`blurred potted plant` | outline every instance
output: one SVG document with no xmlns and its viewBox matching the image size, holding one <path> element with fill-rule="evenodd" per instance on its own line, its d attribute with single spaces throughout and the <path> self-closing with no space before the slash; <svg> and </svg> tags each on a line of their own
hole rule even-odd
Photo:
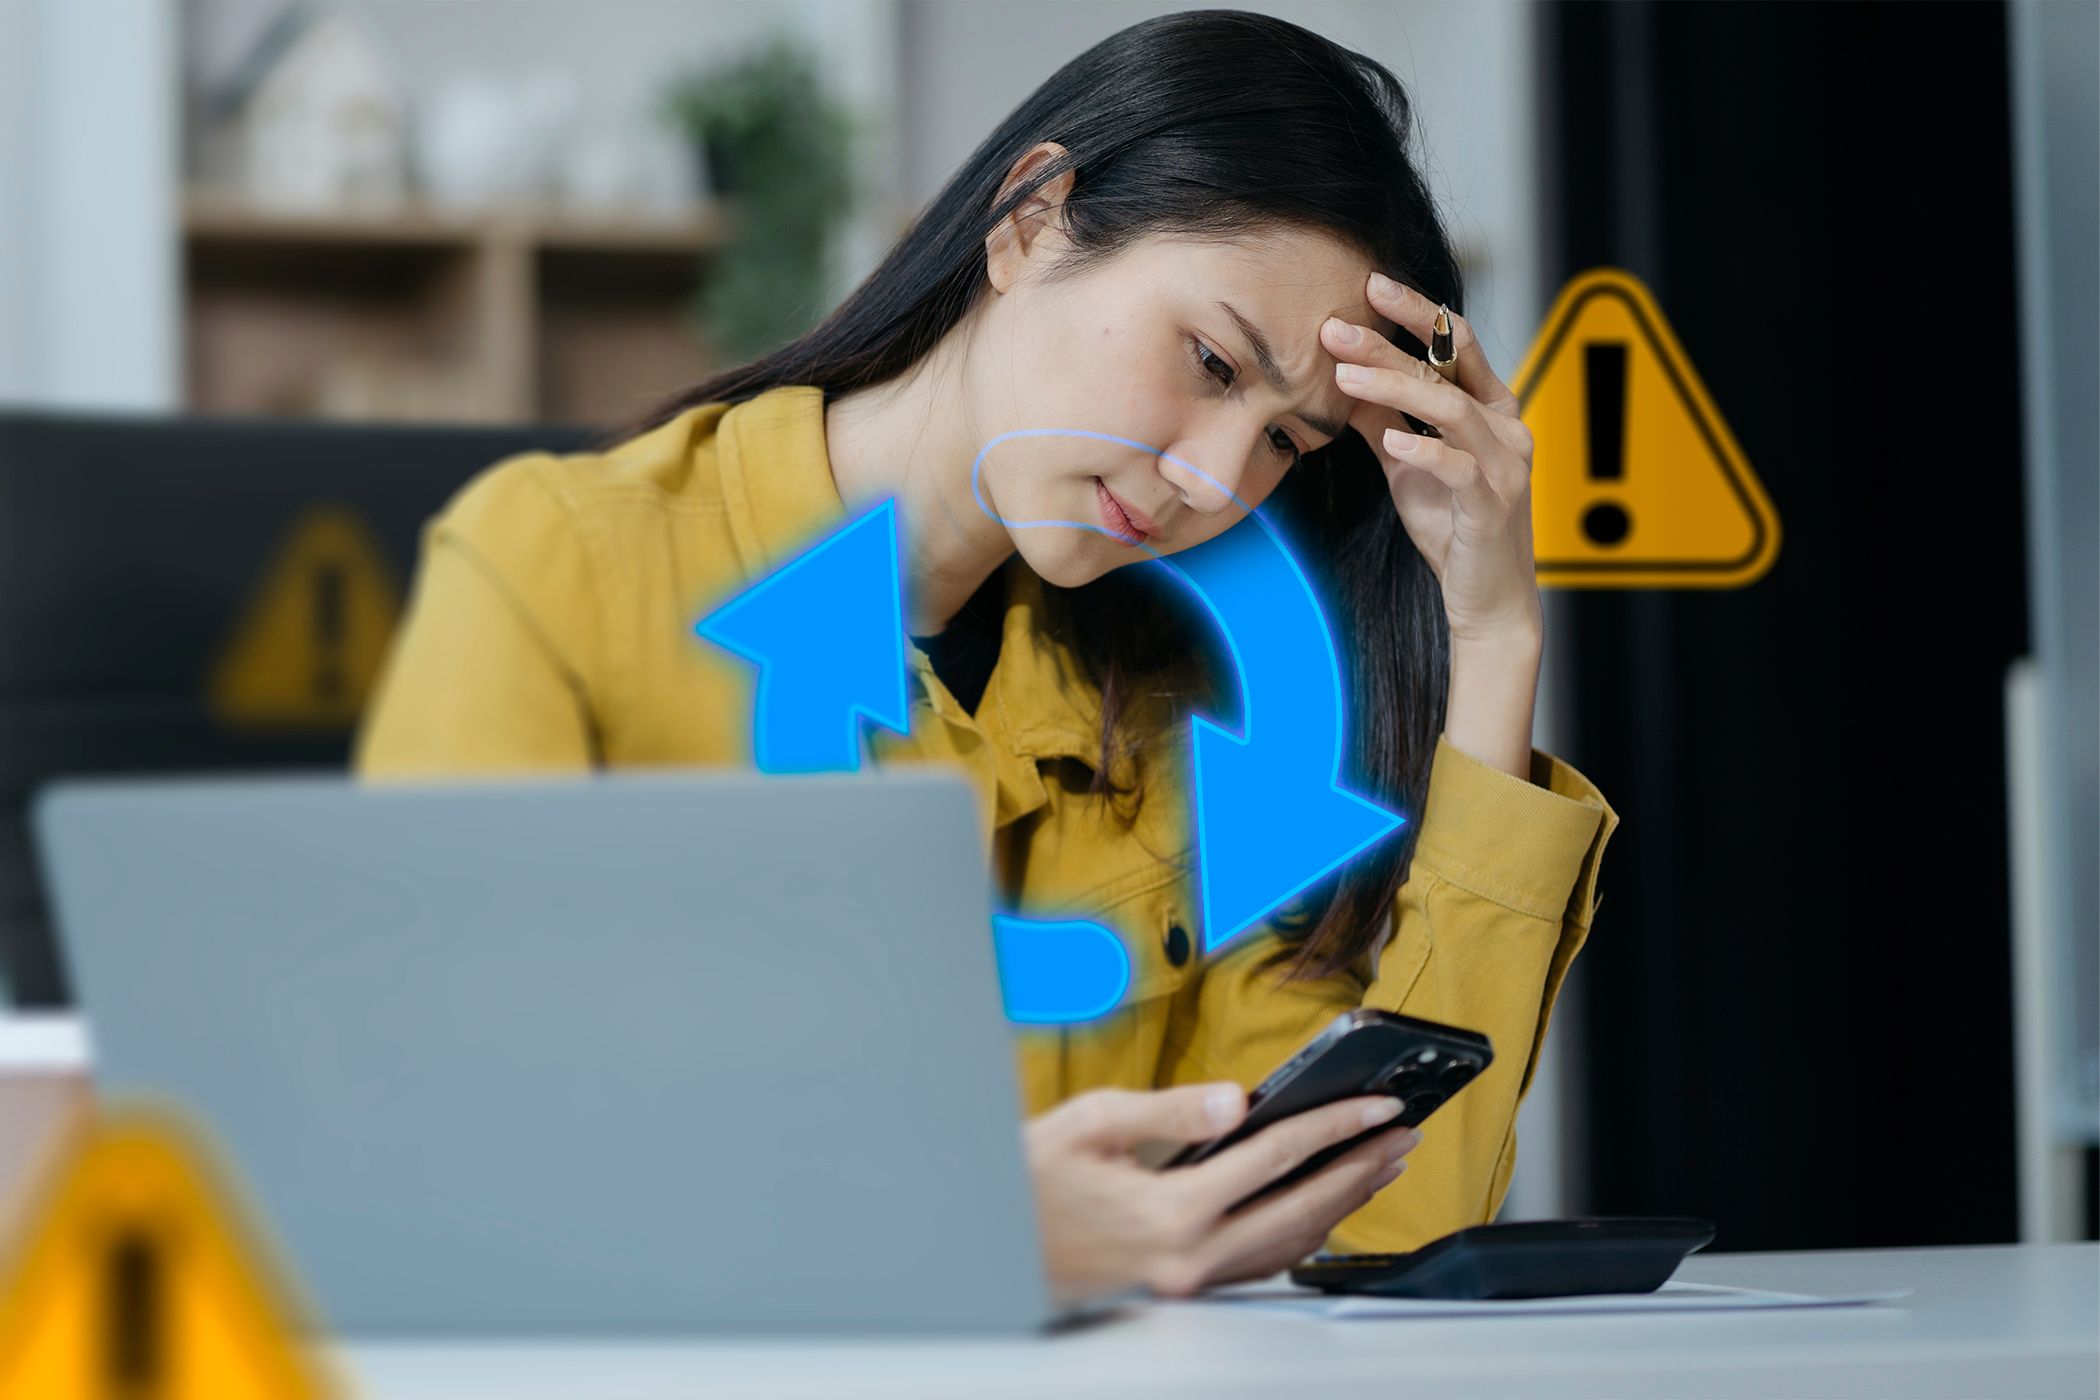
<svg viewBox="0 0 2100 1400">
<path fill-rule="evenodd" d="M 672 82 L 663 109 L 696 145 L 707 185 L 734 205 L 736 219 L 732 240 L 715 257 L 695 305 L 710 344 L 733 359 L 747 359 L 808 330 L 827 309 L 826 273 L 831 236 L 854 206 L 852 146 L 857 126 L 849 111 L 831 100 L 820 82 L 816 62 L 803 44 L 783 34 L 725 68 L 685 75 Z"/>
</svg>

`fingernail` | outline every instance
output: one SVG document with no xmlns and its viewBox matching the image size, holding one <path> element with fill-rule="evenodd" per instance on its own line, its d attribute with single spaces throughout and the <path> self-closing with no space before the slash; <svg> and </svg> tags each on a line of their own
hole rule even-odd
<svg viewBox="0 0 2100 1400">
<path fill-rule="evenodd" d="M 1361 339 L 1361 332 L 1356 326 L 1337 317 L 1329 317 L 1327 325 L 1335 339 L 1344 344 L 1357 344 Z"/>
<path fill-rule="evenodd" d="M 1371 291 L 1378 295 L 1391 295 L 1396 288 L 1398 284 L 1383 273 L 1374 271 L 1371 275 L 1369 283 Z"/>
<path fill-rule="evenodd" d="M 1345 362 L 1336 364 L 1336 376 L 1339 383 L 1362 383 L 1371 379 L 1371 371 L 1366 367 Z"/>
<path fill-rule="evenodd" d="M 1205 1112 L 1213 1127 L 1220 1129 L 1228 1127 L 1238 1118 L 1243 1100 L 1242 1094 L 1237 1086 L 1220 1084 L 1210 1087 L 1205 1096 Z"/>
<path fill-rule="evenodd" d="M 1365 1106 L 1362 1120 L 1366 1127 L 1390 1121 L 1400 1114 L 1404 1105 L 1400 1100 L 1387 1097 Z"/>
<path fill-rule="evenodd" d="M 1406 1171 L 1408 1164 L 1403 1159 L 1392 1163 L 1383 1172 L 1378 1186 L 1382 1187 L 1390 1184 Z"/>
<path fill-rule="evenodd" d="M 1397 429 L 1387 429 L 1383 437 L 1388 450 L 1397 453 L 1408 453 L 1414 450 L 1422 440 L 1419 436 L 1402 432 Z"/>
</svg>

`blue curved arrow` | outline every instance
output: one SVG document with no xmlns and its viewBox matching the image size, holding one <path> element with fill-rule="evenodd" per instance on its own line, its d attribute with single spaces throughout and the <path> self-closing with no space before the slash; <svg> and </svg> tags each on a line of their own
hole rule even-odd
<svg viewBox="0 0 2100 1400">
<path fill-rule="evenodd" d="M 1340 772 L 1345 737 L 1341 677 L 1332 637 L 1309 581 L 1272 525 L 1257 513 L 1201 546 L 1157 559 L 1195 592 L 1225 635 L 1237 671 L 1244 733 L 1238 737 L 1201 715 L 1194 720 L 1193 751 L 1204 951 L 1213 951 L 1400 826 L 1405 818 L 1343 787 Z"/>
<path fill-rule="evenodd" d="M 904 632 L 895 499 L 884 501 L 695 624 L 696 633 L 760 668 L 754 707 L 754 748 L 757 765 L 768 773 L 858 771 L 861 761 L 859 724 L 862 717 L 902 734 L 908 730 Z"/>
<path fill-rule="evenodd" d="M 1042 920 L 997 914 L 992 920 L 1006 1015 L 1010 1021 L 1025 1024 L 1067 1024 L 1091 1020 L 1117 1007 L 1127 989 L 1131 971 L 1128 953 L 1116 935 L 1101 924 L 1084 920 Z"/>
<path fill-rule="evenodd" d="M 1193 762 L 1204 952 L 1215 950 L 1405 822 L 1404 817 L 1344 788 L 1340 776 L 1345 734 L 1340 670 L 1332 636 L 1310 582 L 1275 527 L 1228 488 L 1186 460 L 1134 439 L 1089 430 L 1041 428 L 1008 431 L 983 444 L 972 466 L 972 490 L 980 509 L 1009 528 L 1078 528 L 1114 536 L 1098 522 L 1052 519 L 1009 522 L 997 514 L 983 493 L 980 477 L 985 457 L 1000 443 L 1017 437 L 1068 436 L 1115 443 L 1177 464 L 1208 482 L 1247 510 L 1246 520 L 1202 545 L 1171 555 L 1140 545 L 1198 596 L 1224 634 L 1237 674 L 1245 734 L 1238 737 L 1199 715 L 1194 723 Z"/>
</svg>

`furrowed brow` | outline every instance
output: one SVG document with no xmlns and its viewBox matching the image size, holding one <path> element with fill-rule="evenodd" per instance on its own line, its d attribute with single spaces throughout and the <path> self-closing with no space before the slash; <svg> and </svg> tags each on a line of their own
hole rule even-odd
<svg viewBox="0 0 2100 1400">
<path fill-rule="evenodd" d="M 1252 347 L 1258 368 L 1264 378 L 1278 394 L 1288 398 L 1293 396 L 1293 387 L 1275 360 L 1270 342 L 1260 328 L 1229 304 L 1221 300 L 1216 303 L 1233 320 Z M 1298 414 L 1307 424 L 1331 439 L 1340 438 L 1347 424 L 1300 409 Z"/>
</svg>

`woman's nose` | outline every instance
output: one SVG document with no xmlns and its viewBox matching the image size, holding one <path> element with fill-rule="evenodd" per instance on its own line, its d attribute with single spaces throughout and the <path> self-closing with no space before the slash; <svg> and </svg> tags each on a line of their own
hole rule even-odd
<svg viewBox="0 0 2100 1400">
<path fill-rule="evenodd" d="M 1161 473 L 1179 493 L 1190 510 L 1203 515 L 1216 515 L 1234 507 L 1245 463 L 1244 456 L 1219 446 L 1218 439 L 1212 438 L 1209 446 L 1191 442 L 1183 452 L 1161 454 Z"/>
</svg>

